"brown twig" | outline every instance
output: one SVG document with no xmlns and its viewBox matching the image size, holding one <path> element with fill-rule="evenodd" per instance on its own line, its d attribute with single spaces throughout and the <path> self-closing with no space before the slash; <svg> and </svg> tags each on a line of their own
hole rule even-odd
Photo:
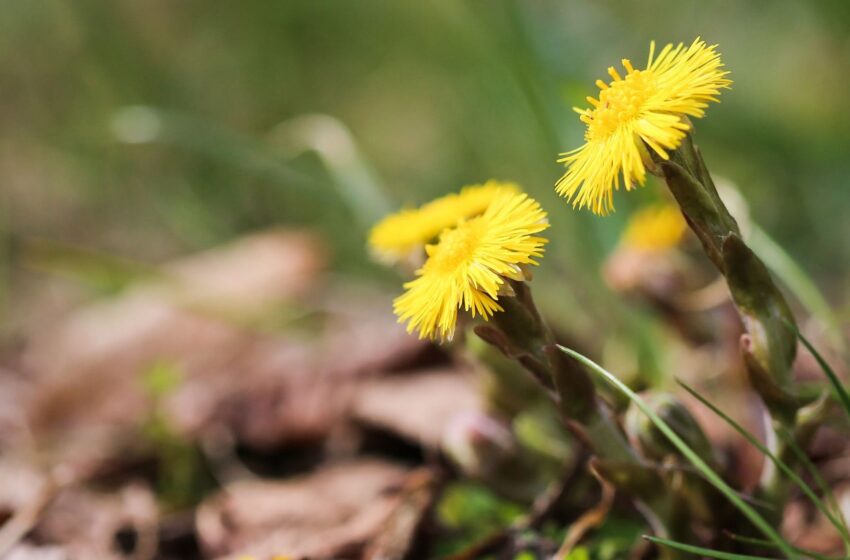
<svg viewBox="0 0 850 560">
<path fill-rule="evenodd" d="M 599 475 L 591 465 L 589 470 L 600 484 L 602 491 L 601 497 L 597 505 L 580 516 L 578 520 L 571 525 L 566 535 L 562 545 L 554 557 L 555 560 L 566 558 L 572 550 L 590 530 L 598 527 L 605 521 L 613 503 L 615 492 L 614 486 Z"/>
</svg>

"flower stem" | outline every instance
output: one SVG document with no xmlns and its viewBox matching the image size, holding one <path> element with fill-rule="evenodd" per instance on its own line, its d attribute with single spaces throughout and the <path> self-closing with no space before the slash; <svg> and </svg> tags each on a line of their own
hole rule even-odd
<svg viewBox="0 0 850 560">
<path fill-rule="evenodd" d="M 679 147 L 671 153 L 669 161 L 656 157 L 657 168 L 680 207 L 690 227 L 699 239 L 706 254 L 725 278 L 746 331 L 739 342 L 752 387 L 762 398 L 771 416 L 771 427 L 777 435 L 781 432 L 793 432 L 801 400 L 794 389 L 792 368 L 797 346 L 793 316 L 783 295 L 773 281 L 767 268 L 761 260 L 743 241 L 737 223 L 719 196 L 699 150 L 689 134 Z M 770 501 L 780 515 L 790 488 L 787 480 L 766 472 L 760 489 L 761 497 Z M 777 437 L 779 444 L 784 447 L 781 438 Z"/>
<path fill-rule="evenodd" d="M 592 379 L 586 370 L 559 350 L 552 334 L 534 305 L 527 283 L 510 280 L 515 297 L 499 298 L 504 311 L 494 315 L 491 323 L 479 325 L 474 329 L 478 336 L 524 366 L 547 390 L 557 405 L 563 421 L 596 455 L 593 464 L 596 471 L 620 490 L 638 500 L 638 505 L 658 534 L 675 537 L 677 532 L 669 530 L 673 526 L 683 526 L 682 519 L 671 519 L 672 508 L 669 493 L 658 491 L 665 483 L 653 465 L 645 463 L 632 447 L 606 405 L 598 396 Z M 665 560 L 679 557 L 675 551 L 664 550 Z"/>
</svg>

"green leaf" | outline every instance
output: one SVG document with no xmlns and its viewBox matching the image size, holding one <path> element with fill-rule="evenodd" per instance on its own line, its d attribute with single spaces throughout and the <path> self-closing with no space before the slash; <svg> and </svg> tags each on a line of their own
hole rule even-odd
<svg viewBox="0 0 850 560">
<path fill-rule="evenodd" d="M 69 279 L 99 294 L 106 295 L 114 295 L 140 281 L 164 279 L 164 275 L 153 267 L 124 258 L 59 241 L 35 238 L 23 239 L 20 248 L 22 262 L 28 267 Z"/>
<path fill-rule="evenodd" d="M 159 361 L 152 364 L 142 375 L 142 382 L 147 393 L 154 398 L 159 399 L 170 394 L 178 388 L 182 381 L 183 375 L 178 365 L 172 362 L 166 361 Z"/>
<path fill-rule="evenodd" d="M 448 485 L 436 507 L 436 515 L 441 525 L 449 529 L 449 535 L 436 544 L 437 556 L 448 555 L 459 551 L 505 528 L 522 516 L 524 508 L 515 503 L 498 497 L 483 485 L 467 482 L 459 482 Z"/>
<path fill-rule="evenodd" d="M 761 539 L 739 535 L 732 533 L 727 533 L 728 536 L 734 540 L 740 542 L 765 547 L 774 547 L 775 545 L 769 541 Z M 802 555 L 816 560 L 839 560 L 819 553 L 795 546 L 794 548 Z"/>
<path fill-rule="evenodd" d="M 850 396 L 843 384 L 833 370 L 821 355 L 814 347 L 808 339 L 802 335 L 798 328 L 792 324 L 788 324 L 789 328 L 791 328 L 799 339 L 814 357 L 829 380 L 840 403 L 850 418 Z"/>
<path fill-rule="evenodd" d="M 577 547 L 570 552 L 564 560 L 590 560 L 590 555 L 588 549 L 584 547 Z"/>
<path fill-rule="evenodd" d="M 653 412 L 646 402 L 615 376 L 591 360 L 579 353 L 559 345 L 561 350 L 589 368 L 627 396 L 643 413 L 647 415 L 658 428 L 680 452 L 706 479 L 712 485 L 723 494 L 770 540 L 790 559 L 795 559 L 799 558 L 792 546 L 783 539 L 776 529 L 771 526 L 759 513 L 748 504 L 715 472 L 674 432 L 672 428 Z"/>
<path fill-rule="evenodd" d="M 798 485 L 801 490 L 812 502 L 830 521 L 844 538 L 848 540 L 848 534 L 844 523 L 833 514 L 826 505 L 815 493 L 810 486 L 797 475 L 786 463 L 782 461 L 753 435 L 737 422 L 692 388 L 681 380 L 676 380 L 680 386 L 734 429 L 752 445 L 756 448 L 787 476 Z"/>
<path fill-rule="evenodd" d="M 719 551 L 677 542 L 662 538 L 650 536 L 643 537 L 651 542 L 678 550 L 695 554 L 710 558 L 714 558 L 722 560 L 777 560 L 763 557 Z"/>
</svg>

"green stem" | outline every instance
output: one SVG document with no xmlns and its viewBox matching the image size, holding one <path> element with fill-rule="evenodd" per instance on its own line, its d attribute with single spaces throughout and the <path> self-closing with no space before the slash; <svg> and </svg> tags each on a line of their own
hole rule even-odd
<svg viewBox="0 0 850 560">
<path fill-rule="evenodd" d="M 491 324 L 480 325 L 474 330 L 483 340 L 497 347 L 507 356 L 519 362 L 548 389 L 555 400 L 563 420 L 597 456 L 594 466 L 599 473 L 623 492 L 637 499 L 655 531 L 666 536 L 678 536 L 671 528 L 687 526 L 682 516 L 672 520 L 671 494 L 663 490 L 664 480 L 653 466 L 644 463 L 625 437 L 608 407 L 598 398 L 593 380 L 587 371 L 560 351 L 551 332 L 536 309 L 527 284 L 523 282 L 509 281 L 516 297 L 499 298 L 504 310 L 495 315 Z M 672 560 L 680 556 L 674 550 L 664 550 L 664 560 Z"/>
<path fill-rule="evenodd" d="M 640 462 L 634 451 L 630 446 L 612 417 L 609 411 L 603 407 L 601 403 L 597 403 L 595 414 L 586 420 L 582 427 L 595 452 L 601 457 L 611 461 L 632 462 Z"/>
<path fill-rule="evenodd" d="M 774 282 L 765 264 L 742 240 L 740 229 L 719 196 L 699 150 L 689 134 L 677 149 L 671 153 L 669 160 L 655 159 L 655 169 L 661 173 L 691 228 L 700 241 L 706 254 L 725 277 L 735 304 L 747 333 L 741 337 L 741 350 L 752 387 L 762 398 L 770 415 L 775 447 L 772 451 L 782 462 L 794 459 L 780 434 L 794 433 L 802 399 L 797 395 L 792 370 L 797 345 L 793 315 L 785 298 Z M 770 464 L 762 479 L 757 495 L 772 505 L 772 522 L 778 524 L 794 483 Z"/>
<path fill-rule="evenodd" d="M 645 414 L 692 465 L 704 476 L 707 481 L 719 491 L 769 539 L 773 542 L 791 559 L 797 559 L 797 555 L 776 529 L 738 495 L 736 491 L 731 487 L 691 448 L 679 436 L 672 428 L 657 415 L 645 401 L 615 376 L 594 362 L 582 355 L 568 348 L 558 347 L 565 353 L 591 369 L 624 394 Z"/>
</svg>

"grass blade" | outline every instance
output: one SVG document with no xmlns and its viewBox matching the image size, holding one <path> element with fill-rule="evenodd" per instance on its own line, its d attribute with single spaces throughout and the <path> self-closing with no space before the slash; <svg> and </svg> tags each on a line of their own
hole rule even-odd
<svg viewBox="0 0 850 560">
<path fill-rule="evenodd" d="M 845 387 L 833 370 L 821 355 L 794 324 L 786 323 L 792 329 L 803 344 L 815 358 L 832 385 L 840 403 L 844 409 L 850 419 L 850 397 Z"/>
<path fill-rule="evenodd" d="M 166 276 L 154 267 L 143 263 L 63 242 L 37 238 L 26 238 L 20 240 L 17 247 L 20 261 L 27 267 L 71 280 L 99 294 L 106 295 L 114 295 L 131 286 L 143 281 L 165 280 Z"/>
<path fill-rule="evenodd" d="M 849 538 L 847 529 L 844 523 L 834 515 L 823 501 L 817 495 L 808 484 L 799 477 L 786 463 L 782 461 L 751 433 L 708 400 L 681 380 L 676 380 L 680 386 L 734 429 L 751 444 L 755 447 L 777 467 L 780 471 L 791 479 L 812 502 L 830 521 L 845 540 Z"/>
<path fill-rule="evenodd" d="M 719 551 L 702 547 L 686 544 L 654 536 L 644 535 L 643 538 L 656 544 L 665 546 L 682 551 L 705 557 L 723 560 L 777 560 L 764 557 L 738 554 L 734 553 Z"/>
<path fill-rule="evenodd" d="M 780 429 L 779 434 L 785 443 L 792 451 L 799 462 L 804 466 L 811 476 L 824 496 L 828 499 L 831 507 L 837 514 L 843 528 L 843 532 L 839 530 L 842 536 L 847 551 L 850 553 L 850 530 L 848 530 L 846 519 L 831 489 L 817 468 L 797 443 L 793 435 L 785 429 Z"/>
<path fill-rule="evenodd" d="M 139 105 L 120 108 L 112 117 L 111 127 L 116 138 L 122 142 L 134 144 L 157 143 L 178 147 L 273 180 L 279 185 L 306 195 L 321 196 L 321 191 L 315 187 L 326 185 L 326 181 L 320 180 L 291 166 L 272 153 L 263 145 L 226 127 L 217 125 L 192 114 L 150 106 Z"/>
<path fill-rule="evenodd" d="M 591 360 L 579 353 L 559 345 L 559 349 L 575 359 L 602 377 L 610 384 L 623 393 L 640 409 L 678 450 L 706 479 L 710 483 L 728 499 L 770 540 L 790 559 L 800 558 L 790 544 L 785 541 L 775 528 L 770 525 L 759 513 L 748 504 L 715 472 L 677 435 L 667 423 L 663 420 L 647 405 L 645 401 L 615 376 Z M 733 556 L 726 558 L 742 558 Z"/>
<path fill-rule="evenodd" d="M 739 535 L 732 533 L 726 533 L 730 538 L 736 541 L 748 544 L 766 547 L 776 547 L 772 542 L 761 539 Z M 831 557 L 809 550 L 795 546 L 794 549 L 802 555 L 815 560 L 844 560 L 832 557 Z"/>
</svg>

